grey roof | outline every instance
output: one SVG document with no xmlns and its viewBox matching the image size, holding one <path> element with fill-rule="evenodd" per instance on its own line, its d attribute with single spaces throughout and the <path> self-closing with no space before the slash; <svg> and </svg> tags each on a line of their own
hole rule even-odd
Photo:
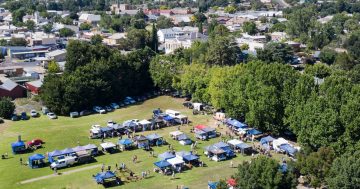
<svg viewBox="0 0 360 189">
<path fill-rule="evenodd" d="M 4 81 L 3 79 L 1 86 L 0 84 L 0 88 L 10 91 L 12 91 L 17 85 L 18 87 L 17 83 L 16 83 L 13 81 L 9 79 L 5 79 Z"/>
</svg>

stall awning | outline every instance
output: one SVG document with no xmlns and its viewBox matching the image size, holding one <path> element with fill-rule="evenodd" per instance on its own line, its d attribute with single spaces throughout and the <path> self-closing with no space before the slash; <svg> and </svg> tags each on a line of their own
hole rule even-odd
<svg viewBox="0 0 360 189">
<path fill-rule="evenodd" d="M 169 159 L 166 160 L 172 165 L 176 165 L 183 164 L 186 163 L 181 159 L 177 157 Z"/>
<path fill-rule="evenodd" d="M 111 142 L 107 142 L 100 144 L 101 147 L 105 149 L 112 148 L 116 147 L 116 145 Z"/>
<path fill-rule="evenodd" d="M 169 152 L 165 152 L 161 154 L 160 153 L 158 157 L 160 158 L 158 159 L 165 160 L 170 159 L 175 157 L 175 155 Z"/>
<path fill-rule="evenodd" d="M 162 169 L 167 167 L 171 166 L 171 164 L 165 160 L 160 161 L 156 162 L 155 161 L 154 165 Z"/>
</svg>

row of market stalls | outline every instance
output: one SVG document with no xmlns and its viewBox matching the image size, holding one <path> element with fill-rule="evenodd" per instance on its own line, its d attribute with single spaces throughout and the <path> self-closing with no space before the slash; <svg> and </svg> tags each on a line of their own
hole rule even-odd
<svg viewBox="0 0 360 189">
<path fill-rule="evenodd" d="M 252 138 L 250 139 L 255 139 L 259 138 L 263 136 L 263 133 L 260 131 L 254 128 L 249 128 L 247 124 L 244 123 L 232 118 L 229 118 L 225 120 L 225 124 L 232 130 L 238 134 L 246 136 Z"/>
<path fill-rule="evenodd" d="M 175 152 L 168 152 L 170 151 L 159 154 L 158 158 L 161 160 L 153 164 L 161 171 L 158 171 L 166 175 L 170 174 L 174 171 L 176 172 L 180 172 L 187 168 L 185 165 L 187 164 L 193 166 L 198 166 L 199 164 L 199 156 L 195 155 L 190 152 L 185 151 Z"/>
<path fill-rule="evenodd" d="M 297 147 L 291 144 L 290 142 L 283 138 L 278 138 L 276 139 L 270 136 L 267 136 L 260 139 L 260 143 L 262 148 L 269 151 L 272 150 L 273 150 L 276 152 L 285 153 L 290 156 L 293 157 L 300 149 L 300 147 Z"/>
<path fill-rule="evenodd" d="M 79 146 L 72 148 L 67 148 L 63 150 L 55 150 L 47 154 L 49 162 L 52 163 L 56 160 L 60 158 L 60 159 L 64 157 L 65 156 L 69 156 L 76 155 L 84 151 L 93 156 L 97 155 L 98 151 L 98 147 L 96 145 L 92 144 L 90 144 L 83 146 Z"/>
</svg>

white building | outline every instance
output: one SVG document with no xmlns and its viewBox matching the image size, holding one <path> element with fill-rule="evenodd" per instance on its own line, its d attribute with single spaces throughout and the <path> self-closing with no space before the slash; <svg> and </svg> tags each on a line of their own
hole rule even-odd
<svg viewBox="0 0 360 189">
<path fill-rule="evenodd" d="M 169 39 L 174 39 L 174 38 L 182 36 L 186 34 L 188 34 L 194 32 L 199 32 L 199 31 L 197 27 L 192 27 L 186 26 L 184 27 L 176 27 L 165 29 L 160 29 L 157 33 L 159 40 L 160 44 L 161 43 L 167 42 L 165 41 Z"/>
<path fill-rule="evenodd" d="M 164 44 L 165 53 L 168 54 L 174 52 L 174 50 L 178 49 L 179 48 L 183 48 L 185 49 L 190 48 L 194 41 L 207 41 L 208 37 L 198 32 L 190 32 L 192 33 L 185 34 L 181 36 L 176 37 L 172 39 L 167 39 Z"/>
<path fill-rule="evenodd" d="M 84 13 L 80 15 L 79 20 L 80 23 L 86 23 L 94 25 L 96 25 L 100 22 L 101 18 L 101 16 L 100 15 L 90 14 Z"/>
<path fill-rule="evenodd" d="M 30 46 L 45 45 L 52 45 L 56 44 L 57 40 L 57 37 L 55 35 L 51 34 L 47 34 L 43 32 L 34 32 L 36 33 L 31 33 L 31 36 L 27 38 L 27 42 L 28 41 Z"/>
</svg>

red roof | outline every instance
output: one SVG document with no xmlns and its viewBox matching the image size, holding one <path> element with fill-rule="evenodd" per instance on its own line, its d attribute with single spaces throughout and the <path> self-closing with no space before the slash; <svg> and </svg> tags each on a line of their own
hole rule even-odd
<svg viewBox="0 0 360 189">
<path fill-rule="evenodd" d="M 236 180 L 231 178 L 227 180 L 227 184 L 234 187 L 235 185 L 236 187 Z"/>
<path fill-rule="evenodd" d="M 207 127 L 208 126 L 202 125 L 198 125 L 196 126 L 195 127 L 195 128 L 201 130 Z"/>
</svg>

